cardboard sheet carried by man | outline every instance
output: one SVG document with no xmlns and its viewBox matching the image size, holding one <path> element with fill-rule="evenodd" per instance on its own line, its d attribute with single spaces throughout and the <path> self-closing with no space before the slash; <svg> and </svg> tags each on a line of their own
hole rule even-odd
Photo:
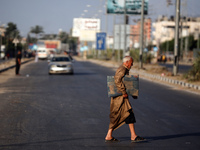
<svg viewBox="0 0 200 150">
<path fill-rule="evenodd" d="M 139 75 L 135 76 L 137 75 L 125 75 L 123 79 L 123 83 L 125 84 L 127 94 L 130 96 L 138 97 L 139 91 Z M 122 95 L 123 94 L 119 91 L 118 90 L 115 84 L 114 80 L 114 76 L 107 76 L 107 85 L 108 93 L 108 97 L 114 97 Z"/>
</svg>

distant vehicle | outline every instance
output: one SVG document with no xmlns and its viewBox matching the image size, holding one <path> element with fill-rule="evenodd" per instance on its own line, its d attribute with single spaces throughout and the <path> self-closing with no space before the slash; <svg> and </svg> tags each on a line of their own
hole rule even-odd
<svg viewBox="0 0 200 150">
<path fill-rule="evenodd" d="M 54 50 L 49 50 L 49 52 L 48 59 L 52 59 L 52 56 L 53 58 L 56 54 L 56 51 Z"/>
<path fill-rule="evenodd" d="M 0 54 L 1 52 L 0 56 L 0 59 L 5 59 L 5 45 L 1 45 L 1 49 Z"/>
<path fill-rule="evenodd" d="M 44 47 L 38 47 L 37 52 L 38 58 L 41 59 L 47 59 L 48 57 L 48 50 Z"/>
<path fill-rule="evenodd" d="M 51 60 L 47 61 L 49 62 L 48 69 L 49 75 L 58 73 L 59 74 L 63 74 L 61 73 L 68 74 L 73 74 L 73 72 L 74 74 L 72 61 L 69 56 L 65 55 L 57 55 L 53 57 L 52 56 Z"/>
</svg>

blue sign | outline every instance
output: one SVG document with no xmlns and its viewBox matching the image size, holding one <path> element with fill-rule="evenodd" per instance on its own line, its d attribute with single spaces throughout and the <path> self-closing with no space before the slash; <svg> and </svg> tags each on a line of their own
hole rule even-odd
<svg viewBox="0 0 200 150">
<path fill-rule="evenodd" d="M 102 33 L 96 33 L 96 49 L 99 50 L 106 50 L 106 33 L 104 32 L 100 32 Z"/>
<path fill-rule="evenodd" d="M 80 48 L 80 50 L 81 52 L 89 50 L 88 49 L 88 47 L 86 46 L 84 46 Z"/>
<path fill-rule="evenodd" d="M 155 46 L 153 49 L 154 52 L 157 52 L 158 50 L 157 46 L 156 48 Z"/>
<path fill-rule="evenodd" d="M 38 46 L 36 44 L 32 44 L 31 46 L 30 44 L 28 48 L 32 50 L 37 50 Z"/>
</svg>

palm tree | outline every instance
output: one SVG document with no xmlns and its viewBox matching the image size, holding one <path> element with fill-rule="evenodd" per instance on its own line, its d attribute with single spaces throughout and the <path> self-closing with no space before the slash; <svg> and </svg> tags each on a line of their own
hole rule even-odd
<svg viewBox="0 0 200 150">
<path fill-rule="evenodd" d="M 43 27 L 37 25 L 34 27 L 32 27 L 30 33 L 34 33 L 36 35 L 36 39 L 38 39 L 38 34 L 45 32 L 43 31 Z"/>
<path fill-rule="evenodd" d="M 59 36 L 59 40 L 60 39 L 62 43 L 67 43 L 68 41 L 69 35 L 65 32 L 60 32 Z"/>
<path fill-rule="evenodd" d="M 13 43 L 14 39 L 18 39 L 19 40 L 21 36 L 20 35 L 18 28 L 17 30 L 17 25 L 11 22 L 10 21 L 7 25 L 6 31 L 5 34 L 7 39 L 6 46 L 6 53 L 11 53 L 14 57 L 15 55 L 15 48 L 17 48 L 13 46 Z"/>
<path fill-rule="evenodd" d="M 20 34 L 17 28 L 17 25 L 11 22 L 9 22 L 7 26 L 6 31 L 5 33 L 8 39 L 12 41 L 15 39 L 13 38 L 19 38 L 20 36 Z"/>
</svg>

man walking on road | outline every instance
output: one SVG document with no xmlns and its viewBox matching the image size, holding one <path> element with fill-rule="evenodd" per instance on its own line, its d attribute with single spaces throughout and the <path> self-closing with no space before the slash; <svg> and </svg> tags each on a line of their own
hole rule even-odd
<svg viewBox="0 0 200 150">
<path fill-rule="evenodd" d="M 21 53 L 21 52 L 22 51 L 18 50 L 16 58 L 16 75 L 21 75 L 19 73 L 21 62 L 21 56 L 22 58 Z"/>
<path fill-rule="evenodd" d="M 129 124 L 129 126 L 131 134 L 131 142 L 137 142 L 145 140 L 145 139 L 136 135 L 134 127 L 134 123 L 136 122 L 134 114 L 130 103 L 128 98 L 128 94 L 126 92 L 126 88 L 122 80 L 124 76 L 129 74 L 129 70 L 130 70 L 133 64 L 133 60 L 132 57 L 128 56 L 127 56 L 123 59 L 123 63 L 117 70 L 114 77 L 115 83 L 117 87 L 117 88 L 123 95 L 115 97 L 111 97 L 110 110 L 110 121 L 109 128 L 107 134 L 105 138 L 105 142 L 118 142 L 118 140 L 113 137 L 112 136 L 112 132 L 116 129 L 123 125 L 124 123 Z"/>
</svg>

